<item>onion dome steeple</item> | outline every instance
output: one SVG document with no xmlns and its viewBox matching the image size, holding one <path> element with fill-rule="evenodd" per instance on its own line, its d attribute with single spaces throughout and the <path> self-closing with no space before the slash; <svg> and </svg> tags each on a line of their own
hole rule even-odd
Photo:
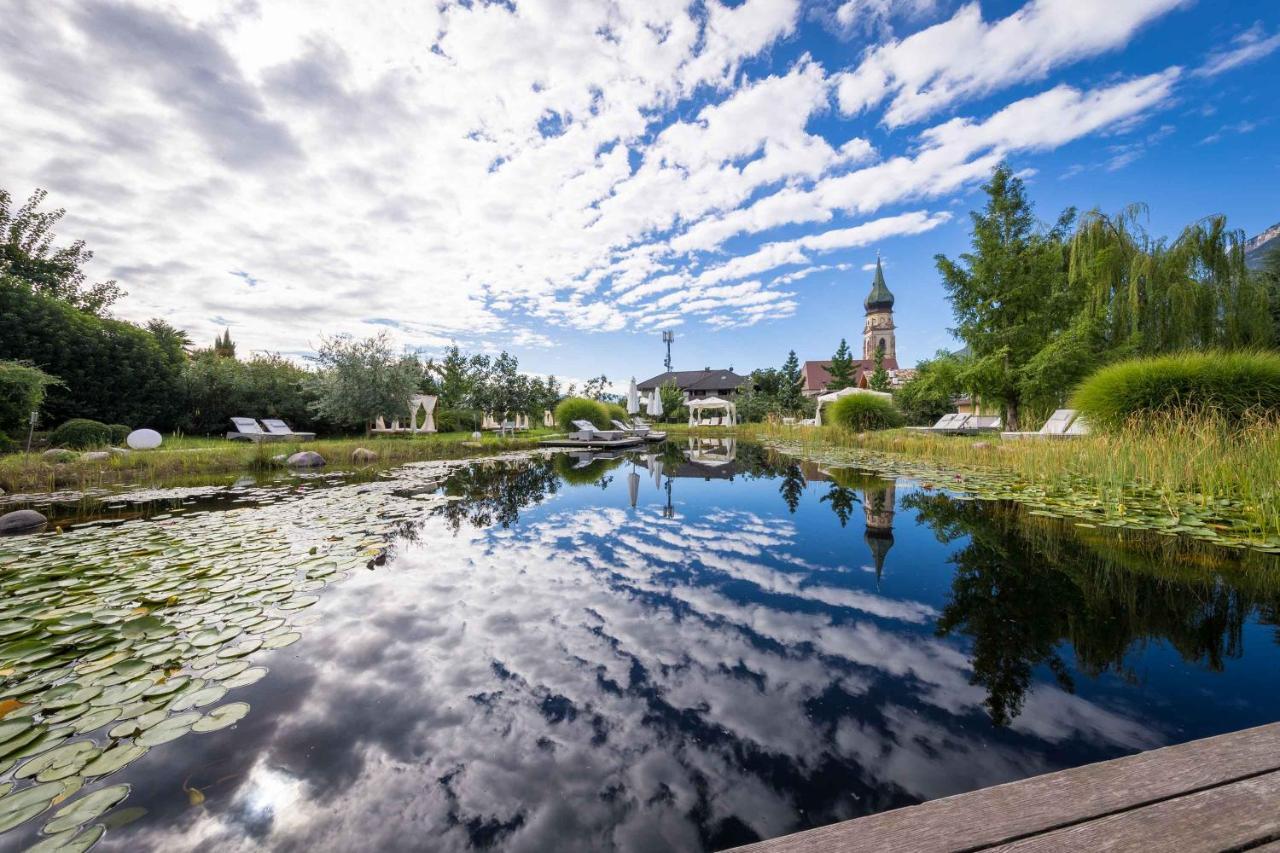
<svg viewBox="0 0 1280 853">
<path fill-rule="evenodd" d="M 891 310 L 894 303 L 894 297 L 887 287 L 884 277 L 880 258 L 878 254 L 874 279 L 871 290 L 864 302 L 865 307 L 868 311 L 879 310 Z"/>
</svg>

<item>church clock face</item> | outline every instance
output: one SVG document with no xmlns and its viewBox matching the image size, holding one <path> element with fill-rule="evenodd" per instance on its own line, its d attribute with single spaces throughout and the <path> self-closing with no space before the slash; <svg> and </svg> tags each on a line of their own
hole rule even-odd
<svg viewBox="0 0 1280 853">
<path fill-rule="evenodd" d="M 872 328 L 886 328 L 892 325 L 891 317 L 887 315 L 875 315 L 868 318 L 868 325 Z"/>
</svg>

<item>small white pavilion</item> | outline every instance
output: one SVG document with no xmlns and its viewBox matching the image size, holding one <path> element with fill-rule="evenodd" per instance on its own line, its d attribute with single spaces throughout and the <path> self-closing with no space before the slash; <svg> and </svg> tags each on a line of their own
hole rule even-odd
<svg viewBox="0 0 1280 853">
<path fill-rule="evenodd" d="M 706 397 L 708 398 L 692 399 L 685 403 L 689 410 L 689 427 L 706 426 L 737 426 L 736 404 L 717 397 Z M 704 421 L 704 413 L 710 411 L 721 411 L 725 413 L 721 416 L 716 416 Z"/>
</svg>

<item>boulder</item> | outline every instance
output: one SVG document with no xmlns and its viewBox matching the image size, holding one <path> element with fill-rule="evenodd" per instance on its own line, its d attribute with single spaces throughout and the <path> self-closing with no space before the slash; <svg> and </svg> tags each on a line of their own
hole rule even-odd
<svg viewBox="0 0 1280 853">
<path fill-rule="evenodd" d="M 131 451 L 128 449 L 119 447 L 111 446 L 107 448 L 107 452 L 112 455 L 117 455 L 121 456 L 128 455 Z"/>
<path fill-rule="evenodd" d="M 289 467 L 300 468 L 312 468 L 323 467 L 326 463 L 325 459 L 318 453 L 313 451 L 300 451 L 287 457 L 286 463 Z"/>
<path fill-rule="evenodd" d="M 978 450 L 985 450 L 991 448 L 992 445 L 988 442 L 984 441 L 978 441 L 973 444 L 973 449 Z"/>
<path fill-rule="evenodd" d="M 90 451 L 83 454 L 79 457 L 81 461 L 90 462 L 98 462 L 110 460 L 112 454 L 106 451 Z"/>
<path fill-rule="evenodd" d="M 52 448 L 41 453 L 41 459 L 46 462 L 51 463 L 60 463 L 71 462 L 78 458 L 77 454 L 73 451 L 62 448 Z"/>
<path fill-rule="evenodd" d="M 47 518 L 42 514 L 33 510 L 18 510 L 0 515 L 0 535 L 17 535 L 38 532 L 44 528 L 47 523 Z"/>
<path fill-rule="evenodd" d="M 359 447 L 353 450 L 351 457 L 353 462 L 361 464 L 365 464 L 375 462 L 378 458 L 378 453 L 367 448 Z"/>
</svg>

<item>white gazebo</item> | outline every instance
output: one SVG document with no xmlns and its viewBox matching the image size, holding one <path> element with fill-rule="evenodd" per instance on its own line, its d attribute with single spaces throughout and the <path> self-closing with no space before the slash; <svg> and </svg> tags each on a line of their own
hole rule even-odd
<svg viewBox="0 0 1280 853">
<path fill-rule="evenodd" d="M 888 392 L 883 392 L 857 387 L 849 387 L 817 396 L 817 406 L 815 414 L 815 423 L 820 426 L 822 424 L 821 411 L 824 404 L 833 403 L 843 397 L 855 394 L 867 394 L 892 400 L 892 394 Z"/>
<path fill-rule="evenodd" d="M 375 419 L 375 426 L 370 432 L 377 433 L 398 433 L 402 432 L 419 433 L 436 433 L 436 429 L 433 416 L 438 397 L 430 395 L 414 395 L 408 400 L 409 417 L 407 427 L 402 427 L 398 417 L 393 417 L 391 426 L 387 427 L 384 417 L 380 415 Z M 421 416 L 421 425 L 418 424 Z"/>
<path fill-rule="evenodd" d="M 703 413 L 708 410 L 725 412 L 724 416 L 713 419 L 708 425 L 717 425 L 736 426 L 737 421 L 735 404 L 717 397 L 709 397 L 698 399 L 690 399 L 686 404 L 689 411 L 689 428 L 703 425 Z"/>
</svg>

